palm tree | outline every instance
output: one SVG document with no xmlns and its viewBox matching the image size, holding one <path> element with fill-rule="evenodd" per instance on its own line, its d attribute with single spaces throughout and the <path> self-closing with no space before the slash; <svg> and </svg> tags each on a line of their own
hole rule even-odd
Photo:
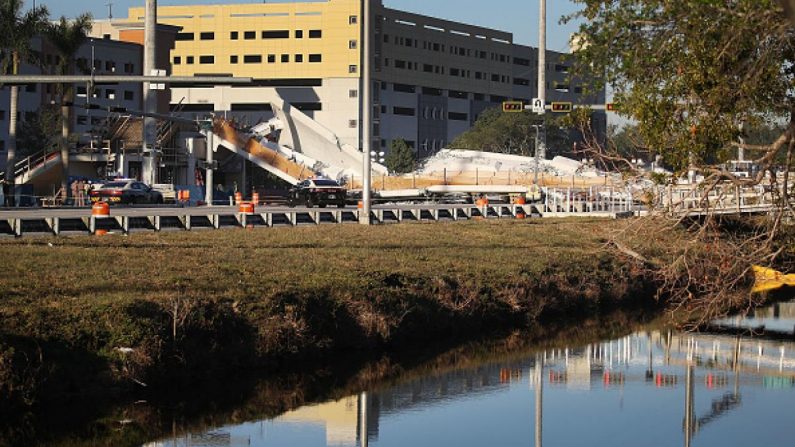
<svg viewBox="0 0 795 447">
<path fill-rule="evenodd" d="M 57 71 L 58 75 L 67 75 L 72 74 L 76 67 L 87 72 L 87 67 L 77 67 L 76 55 L 80 48 L 88 40 L 88 33 L 92 30 L 92 14 L 84 13 L 71 22 L 62 16 L 59 21 L 50 25 L 46 31 L 46 37 L 55 49 L 58 56 Z M 67 197 L 69 193 L 68 181 L 69 171 L 69 154 L 68 139 L 70 132 L 70 105 L 73 95 L 73 84 L 61 84 L 59 90 L 62 101 L 61 109 L 62 131 L 60 144 L 63 173 L 63 177 L 61 185 Z"/>
<path fill-rule="evenodd" d="M 2 52 L 0 62 L 2 73 L 19 74 L 20 65 L 22 61 L 37 62 L 35 54 L 30 47 L 30 43 L 33 37 L 45 28 L 49 14 L 47 8 L 43 6 L 35 7 L 23 14 L 22 12 L 24 0 L 0 0 L 0 48 Z M 16 162 L 16 142 L 19 87 L 12 84 L 10 93 L 8 150 L 5 177 L 6 182 L 10 184 L 13 190 L 15 179 L 14 170 Z"/>
</svg>

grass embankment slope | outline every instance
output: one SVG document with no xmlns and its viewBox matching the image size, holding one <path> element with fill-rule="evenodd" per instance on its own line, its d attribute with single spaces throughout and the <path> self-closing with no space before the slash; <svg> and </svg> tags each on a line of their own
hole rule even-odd
<svg viewBox="0 0 795 447">
<path fill-rule="evenodd" d="M 91 384 L 160 383 L 242 366 L 276 365 L 282 360 L 356 349 L 389 349 L 420 345 L 431 340 L 478 335 L 489 331 L 528 326 L 540 320 L 565 317 L 574 320 L 625 305 L 649 305 L 652 298 L 640 268 L 603 247 L 610 233 L 622 224 L 606 220 L 541 221 L 519 221 L 392 225 L 364 228 L 357 226 L 329 226 L 243 231 L 140 234 L 129 236 L 24 239 L 0 241 L 0 257 L 4 260 L 0 275 L 0 399 L 31 399 L 37 395 L 85 391 Z M 664 252 L 664 234 L 644 241 L 648 253 Z"/>
</svg>

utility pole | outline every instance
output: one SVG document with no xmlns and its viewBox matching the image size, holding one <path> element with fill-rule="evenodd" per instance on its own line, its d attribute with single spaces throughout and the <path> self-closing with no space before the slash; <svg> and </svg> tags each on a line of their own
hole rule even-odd
<svg viewBox="0 0 795 447">
<path fill-rule="evenodd" d="M 113 3 L 111 2 L 106 3 L 106 5 L 108 8 L 108 20 L 112 20 L 113 18 L 112 9 Z"/>
<path fill-rule="evenodd" d="M 144 67 L 143 71 L 146 76 L 153 75 L 156 68 L 156 38 L 157 16 L 157 0 L 146 0 L 145 13 L 144 36 Z M 156 119 L 145 116 L 143 130 L 143 151 L 144 155 L 143 170 L 143 180 L 151 185 L 158 182 L 157 174 L 159 162 L 155 146 L 156 132 Z M 150 83 L 145 83 L 143 87 L 144 111 L 148 113 L 157 113 L 158 95 Z"/>
<path fill-rule="evenodd" d="M 371 48 L 370 29 L 371 25 L 370 0 L 362 0 L 362 18 L 361 22 L 362 32 L 362 47 L 361 68 L 362 74 L 361 78 L 362 92 L 361 96 L 362 104 L 362 118 L 361 122 L 362 136 L 363 173 L 362 188 L 362 200 L 363 204 L 359 220 L 361 225 L 370 225 L 371 203 L 371 165 L 370 152 L 372 127 L 371 118 L 372 109 L 371 100 L 371 89 L 372 85 L 371 72 Z"/>
<path fill-rule="evenodd" d="M 539 0 L 540 4 L 539 11 L 539 37 L 538 60 L 538 76 L 537 97 L 540 98 L 543 108 L 540 114 L 544 116 L 546 107 L 546 62 L 547 32 L 546 27 L 547 23 L 546 0 Z M 540 141 L 540 145 L 537 148 L 537 157 L 542 157 L 546 158 L 546 132 L 544 131 L 543 136 Z"/>
</svg>

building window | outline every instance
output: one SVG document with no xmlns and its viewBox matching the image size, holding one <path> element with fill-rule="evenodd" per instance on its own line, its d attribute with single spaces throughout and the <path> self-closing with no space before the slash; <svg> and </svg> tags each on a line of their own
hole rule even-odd
<svg viewBox="0 0 795 447">
<path fill-rule="evenodd" d="M 79 125 L 86 125 L 88 122 L 87 116 L 79 115 L 81 116 L 77 116 L 76 123 Z"/>
<path fill-rule="evenodd" d="M 282 63 L 288 63 L 289 61 L 289 54 L 282 54 L 280 59 Z"/>
<path fill-rule="evenodd" d="M 115 89 L 106 89 L 105 94 L 105 98 L 111 100 L 115 100 Z"/>
<path fill-rule="evenodd" d="M 173 59 L 173 64 L 176 65 L 180 65 L 182 61 L 181 57 L 179 56 L 175 56 Z"/>
<path fill-rule="evenodd" d="M 201 32 L 200 35 L 200 40 L 214 40 L 215 38 L 215 33 L 213 32 Z"/>
<path fill-rule="evenodd" d="M 273 30 L 271 31 L 262 31 L 262 39 L 288 39 L 290 34 L 288 30 Z"/>
<path fill-rule="evenodd" d="M 214 56 L 210 55 L 203 55 L 205 56 L 200 56 L 199 64 L 214 64 Z"/>
<path fill-rule="evenodd" d="M 36 84 L 29 84 L 25 86 L 25 92 L 31 93 L 35 93 L 37 89 L 37 88 Z"/>
<path fill-rule="evenodd" d="M 239 57 L 237 55 L 234 55 L 230 56 L 230 63 L 233 64 L 237 64 L 239 60 Z"/>
<path fill-rule="evenodd" d="M 310 30 L 309 33 L 309 38 L 312 39 L 317 38 L 321 38 L 322 36 L 322 31 L 320 30 Z"/>
<path fill-rule="evenodd" d="M 256 32 L 254 31 L 248 31 L 244 32 L 244 39 L 247 40 L 252 40 L 256 39 Z"/>
<path fill-rule="evenodd" d="M 349 73 L 353 74 L 358 72 L 358 68 L 357 65 L 349 65 Z"/>
<path fill-rule="evenodd" d="M 274 63 L 276 62 L 276 58 L 275 54 L 269 54 L 267 57 L 267 62 L 270 63 Z"/>
<path fill-rule="evenodd" d="M 354 90 L 349 90 L 349 97 L 352 98 L 357 98 L 358 96 L 358 90 Z"/>
<path fill-rule="evenodd" d="M 116 66 L 115 62 L 111 61 L 106 61 L 105 66 L 105 70 L 109 72 L 115 72 Z"/>
<path fill-rule="evenodd" d="M 6 117 L 6 111 L 4 110 L 0 110 L 0 121 L 5 121 Z"/>
<path fill-rule="evenodd" d="M 468 121 L 468 114 L 466 113 L 450 112 L 448 114 L 448 118 L 449 120 L 458 121 Z"/>
<path fill-rule="evenodd" d="M 356 48 L 357 50 L 358 43 L 357 45 L 357 40 L 350 40 L 349 43 L 349 49 L 355 50 Z"/>
<path fill-rule="evenodd" d="M 192 41 L 195 39 L 194 34 L 195 33 L 178 33 L 175 40 L 178 41 Z"/>
<path fill-rule="evenodd" d="M 358 18 L 356 15 L 352 15 L 350 16 L 349 17 L 349 24 L 353 25 L 358 23 Z"/>
<path fill-rule="evenodd" d="M 310 63 L 318 63 L 322 62 L 322 55 L 320 54 L 310 54 L 308 59 Z"/>
<path fill-rule="evenodd" d="M 124 93 L 124 100 L 129 101 L 133 101 L 134 99 L 134 92 L 125 90 Z"/>
<path fill-rule="evenodd" d="M 82 86 L 78 86 L 77 89 L 77 96 L 86 96 L 87 94 L 87 88 Z"/>
<path fill-rule="evenodd" d="M 245 55 L 244 58 L 244 63 L 246 64 L 250 64 L 261 63 L 262 61 L 262 56 L 260 55 Z"/>
<path fill-rule="evenodd" d="M 358 124 L 358 121 L 356 120 L 349 120 L 349 128 L 356 128 Z"/>
<path fill-rule="evenodd" d="M 394 115 L 405 116 L 415 116 L 416 112 L 417 111 L 413 108 L 403 107 L 393 107 L 393 113 Z"/>
<path fill-rule="evenodd" d="M 303 55 L 301 54 L 295 54 L 294 57 L 294 62 L 298 63 L 302 63 L 303 61 Z"/>
<path fill-rule="evenodd" d="M 233 31 L 231 32 L 230 33 L 230 40 L 238 40 L 239 36 L 239 34 L 237 31 Z"/>
<path fill-rule="evenodd" d="M 296 39 L 300 39 L 303 38 L 303 30 L 295 30 L 295 37 Z"/>
<path fill-rule="evenodd" d="M 194 56 L 188 56 L 186 62 L 189 66 L 190 65 L 194 64 Z"/>
</svg>

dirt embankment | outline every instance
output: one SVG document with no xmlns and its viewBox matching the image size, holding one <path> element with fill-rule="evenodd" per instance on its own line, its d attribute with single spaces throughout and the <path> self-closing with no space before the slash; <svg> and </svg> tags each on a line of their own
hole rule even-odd
<svg viewBox="0 0 795 447">
<path fill-rule="evenodd" d="M 653 283 L 636 262 L 604 247 L 618 223 L 594 219 L 588 221 L 552 221 L 474 222 L 436 225 L 402 225 L 362 228 L 355 226 L 315 227 L 277 230 L 133 235 L 129 237 L 36 239 L 0 242 L 0 256 L 7 261 L 0 274 L 0 400 L 3 408 L 34 404 L 44 399 L 124 392 L 145 385 L 150 388 L 226 374 L 245 368 L 278 368 L 287 362 L 314 361 L 343 352 L 380 352 L 422 346 L 432 341 L 462 339 L 511 328 L 528 328 L 544 321 L 578 322 L 612 309 L 656 306 Z M 650 253 L 665 251 L 666 235 L 659 234 L 646 240 Z"/>
</svg>

